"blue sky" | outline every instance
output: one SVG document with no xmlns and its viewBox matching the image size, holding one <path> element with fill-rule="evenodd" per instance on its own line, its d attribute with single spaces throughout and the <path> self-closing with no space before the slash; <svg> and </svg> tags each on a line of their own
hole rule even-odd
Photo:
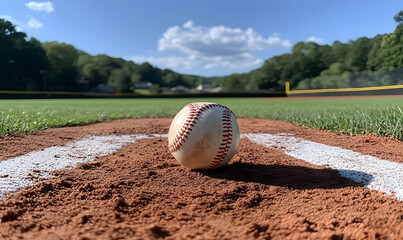
<svg viewBox="0 0 403 240">
<path fill-rule="evenodd" d="M 236 72 L 241 73 L 260 67 L 265 60 L 275 55 L 291 51 L 292 45 L 298 42 L 311 40 L 323 44 L 332 44 L 336 39 L 345 42 L 364 36 L 368 37 L 391 32 L 397 27 L 392 17 L 403 8 L 403 0 L 280 0 L 275 1 L 263 0 L 100 0 L 58 0 L 44 1 L 0 0 L 0 17 L 10 20 L 31 37 L 35 37 L 41 41 L 56 41 L 69 43 L 90 54 L 107 54 L 114 57 L 120 57 L 139 63 L 146 61 L 160 68 L 169 68 L 178 72 L 207 76 L 224 75 Z"/>
</svg>

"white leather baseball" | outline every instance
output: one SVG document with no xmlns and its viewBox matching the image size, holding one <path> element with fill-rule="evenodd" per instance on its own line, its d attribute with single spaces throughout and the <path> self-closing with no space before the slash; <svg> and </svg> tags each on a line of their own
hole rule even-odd
<svg viewBox="0 0 403 240">
<path fill-rule="evenodd" d="M 200 103 L 191 103 L 187 105 L 176 115 L 171 124 L 168 136 L 168 146 L 170 151 L 180 164 L 192 169 L 211 169 L 223 166 L 229 162 L 236 152 L 238 147 L 240 138 L 239 129 L 236 118 L 232 111 L 226 107 L 222 105 L 214 103 L 198 102 Z"/>
</svg>

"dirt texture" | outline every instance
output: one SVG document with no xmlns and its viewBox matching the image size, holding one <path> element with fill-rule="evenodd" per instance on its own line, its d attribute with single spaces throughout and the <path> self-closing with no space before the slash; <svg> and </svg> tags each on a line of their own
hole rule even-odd
<svg viewBox="0 0 403 240">
<path fill-rule="evenodd" d="M 368 189 L 339 175 L 337 171 L 296 159 L 284 154 L 282 149 L 263 147 L 243 138 L 237 153 L 227 166 L 211 171 L 193 171 L 180 166 L 168 151 L 166 138 L 143 139 L 127 146 L 112 154 L 97 158 L 94 162 L 81 164 L 77 168 L 53 172 L 55 177 L 26 188 L 0 202 L 0 239 L 403 239 L 403 202 Z M 140 133 L 167 133 L 171 119 L 129 119 L 84 126 L 45 130 L 29 134 L 6 136 L 0 139 L 0 156 L 2 160 L 30 152 L 65 143 L 87 135 L 129 134 Z M 238 119 L 241 133 L 291 133 L 298 137 L 329 145 L 341 147 L 392 161 L 403 162 L 403 143 L 397 140 L 370 136 L 349 136 L 297 126 L 283 122 L 258 119 Z"/>
</svg>

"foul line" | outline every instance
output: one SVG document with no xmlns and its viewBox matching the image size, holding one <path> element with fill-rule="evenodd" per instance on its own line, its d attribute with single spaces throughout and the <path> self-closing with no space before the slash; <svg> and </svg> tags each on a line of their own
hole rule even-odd
<svg viewBox="0 0 403 240">
<path fill-rule="evenodd" d="M 365 155 L 349 150 L 309 141 L 295 137 L 289 134 L 244 134 L 244 136 L 254 142 L 267 147 L 280 147 L 284 150 L 286 154 L 292 157 L 303 160 L 316 165 L 322 165 L 337 170 L 341 176 L 348 178 L 356 182 L 364 184 L 368 188 L 382 192 L 397 198 L 399 200 L 403 201 L 403 164 L 380 159 L 369 155 Z"/>
<path fill-rule="evenodd" d="M 245 137 L 256 143 L 269 147 L 281 147 L 287 155 L 299 159 L 309 162 L 316 165 L 322 165 L 337 170 L 341 176 L 351 179 L 362 184 L 371 189 L 383 192 L 402 201 L 403 201 L 403 164 L 380 159 L 375 157 L 358 153 L 353 151 L 305 140 L 300 138 L 294 137 L 290 134 L 243 134 L 242 137 Z M 83 138 L 73 142 L 68 143 L 62 146 L 51 147 L 43 150 L 33 152 L 14 158 L 0 162 L 0 199 L 25 187 L 34 184 L 40 180 L 52 177 L 49 172 L 56 170 L 73 168 L 79 163 L 92 161 L 97 157 L 113 153 L 129 143 L 133 143 L 141 139 L 157 137 L 167 137 L 167 134 L 154 134 L 150 135 L 137 134 L 133 135 L 123 135 L 95 136 Z"/>
<path fill-rule="evenodd" d="M 92 161 L 99 156 L 103 156 L 115 152 L 126 145 L 141 139 L 155 137 L 166 137 L 166 135 L 157 134 L 151 135 L 146 135 L 138 134 L 136 135 L 123 135 L 95 136 L 83 138 L 73 142 L 70 142 L 62 146 L 58 146 L 47 148 L 41 151 L 36 151 L 11 159 L 0 162 L 0 199 L 11 193 L 15 192 L 24 187 L 35 184 L 41 179 L 46 179 L 53 176 L 48 172 L 63 169 L 74 168 L 79 163 Z"/>
</svg>

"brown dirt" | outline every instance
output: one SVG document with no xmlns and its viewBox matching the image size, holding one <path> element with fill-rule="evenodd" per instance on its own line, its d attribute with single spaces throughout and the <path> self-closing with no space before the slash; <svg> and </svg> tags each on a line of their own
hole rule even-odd
<svg viewBox="0 0 403 240">
<path fill-rule="evenodd" d="M 403 239 L 403 202 L 385 196 L 339 176 L 337 171 L 314 165 L 285 155 L 281 149 L 265 148 L 242 138 L 238 153 L 227 167 L 211 171 L 192 171 L 180 166 L 167 150 L 167 139 L 147 139 L 126 146 L 114 154 L 98 158 L 94 162 L 82 164 L 74 169 L 55 172 L 56 177 L 41 182 L 9 197 L 0 203 L 0 239 L 227 239 Z M 0 155 L 2 160 L 36 150 L 65 143 L 86 135 L 146 133 L 167 133 L 171 119 L 128 119 L 85 126 L 46 130 L 34 133 L 3 137 L 0 141 Z M 403 142 L 372 136 L 348 136 L 296 126 L 282 122 L 257 119 L 239 119 L 241 133 L 272 133 L 287 132 L 306 139 L 352 150 L 397 162 L 403 162 Z"/>
</svg>

